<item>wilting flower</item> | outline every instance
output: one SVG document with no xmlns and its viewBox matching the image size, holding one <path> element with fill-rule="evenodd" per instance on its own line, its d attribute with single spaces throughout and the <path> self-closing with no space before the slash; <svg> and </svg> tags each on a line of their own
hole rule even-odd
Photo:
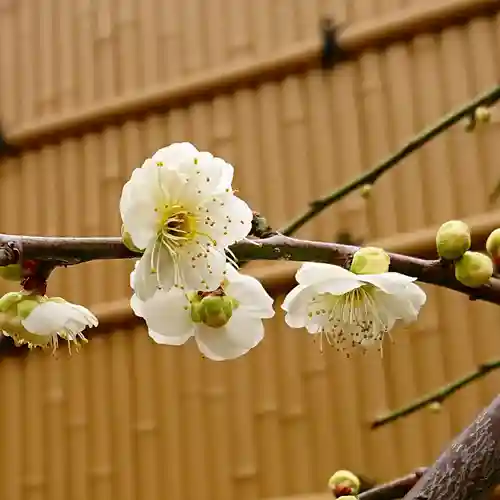
<svg viewBox="0 0 500 500">
<path fill-rule="evenodd" d="M 176 143 L 158 151 L 139 168 L 135 169 L 130 179 L 124 186 L 120 202 L 120 210 L 123 223 L 123 231 L 127 233 L 135 247 L 145 250 L 136 270 L 136 294 L 143 300 L 150 299 L 158 288 L 168 290 L 174 285 L 191 290 L 214 290 L 222 281 L 226 263 L 225 249 L 230 245 L 246 237 L 251 230 L 252 212 L 246 203 L 234 195 L 231 187 L 233 167 L 220 158 L 216 158 L 206 152 L 200 152 L 190 143 Z"/>
<path fill-rule="evenodd" d="M 20 292 L 13 292 L 6 295 L 0 299 L 0 328 L 4 335 L 12 337 L 17 344 L 27 344 L 31 347 L 57 347 L 59 337 L 78 346 L 80 341 L 86 341 L 82 332 L 89 327 L 94 327 L 98 325 L 98 320 L 89 310 L 82 306 L 68 302 L 61 298 L 56 297 L 52 298 Z"/>
<path fill-rule="evenodd" d="M 282 307 L 286 312 L 285 321 L 292 328 L 305 327 L 309 333 L 324 335 L 329 343 L 336 346 L 340 350 L 347 350 L 357 346 L 365 347 L 382 341 L 385 334 L 389 332 L 398 319 L 408 322 L 416 320 L 418 314 L 426 299 L 426 295 L 414 282 L 415 278 L 392 272 L 368 275 L 357 275 L 339 266 L 319 263 L 306 263 L 297 271 L 296 278 L 298 284 L 286 297 Z"/>
<path fill-rule="evenodd" d="M 148 327 L 151 338 L 159 344 L 174 345 L 182 345 L 192 337 L 194 337 L 202 354 L 211 359 L 217 361 L 236 358 L 246 353 L 263 339 L 264 331 L 262 319 L 274 317 L 273 300 L 264 289 L 258 280 L 250 276 L 241 274 L 228 264 L 226 278 L 219 288 L 212 292 L 195 292 L 187 293 L 176 287 L 169 290 L 158 290 L 151 299 L 144 301 L 140 300 L 137 295 L 132 295 L 131 306 L 137 316 L 144 318 Z M 135 287 L 134 271 L 131 275 L 131 287 Z"/>
</svg>

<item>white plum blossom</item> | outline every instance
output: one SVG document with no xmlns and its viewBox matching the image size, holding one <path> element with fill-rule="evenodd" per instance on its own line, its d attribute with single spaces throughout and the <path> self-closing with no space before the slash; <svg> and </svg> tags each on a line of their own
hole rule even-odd
<svg viewBox="0 0 500 500">
<path fill-rule="evenodd" d="M 349 350 L 358 346 L 365 348 L 377 343 L 381 345 L 384 335 L 389 332 L 398 319 L 408 323 L 416 320 L 419 312 L 426 300 L 426 296 L 422 289 L 414 283 L 416 278 L 393 272 L 367 275 L 358 275 L 338 266 L 319 263 L 305 263 L 296 273 L 297 286 L 287 295 L 281 307 L 286 311 L 285 321 L 292 328 L 306 328 L 309 333 L 320 335 L 321 342 L 324 336 L 330 344 L 336 346 L 338 350 Z"/>
<path fill-rule="evenodd" d="M 15 299 L 10 307 L 2 312 L 0 327 L 3 334 L 11 337 L 19 344 L 27 344 L 31 347 L 50 347 L 57 348 L 59 337 L 78 346 L 80 341 L 86 341 L 82 332 L 87 328 L 96 327 L 99 321 L 92 312 L 82 306 L 68 302 L 60 298 L 49 298 L 45 296 L 27 295 L 18 293 L 20 300 Z M 4 300 L 4 305 L 9 303 Z"/>
<path fill-rule="evenodd" d="M 196 292 L 188 293 L 175 287 L 169 290 L 158 290 L 152 298 L 142 302 L 135 293 L 131 300 L 131 306 L 135 314 L 145 320 L 150 337 L 157 343 L 167 345 L 183 345 L 193 336 L 203 356 L 218 361 L 233 359 L 241 356 L 260 343 L 264 335 L 263 319 L 274 317 L 273 300 L 267 293 L 259 281 L 250 276 L 239 273 L 228 264 L 226 278 L 219 288 L 213 292 Z M 131 288 L 135 287 L 137 275 L 134 270 L 131 274 Z"/>
<path fill-rule="evenodd" d="M 143 300 L 150 299 L 158 288 L 168 290 L 174 286 L 191 290 L 212 290 L 218 287 L 223 278 L 226 267 L 226 248 L 234 243 L 245 238 L 251 230 L 252 212 L 245 202 L 232 193 L 233 166 L 207 152 L 200 152 L 190 143 L 175 143 L 158 151 L 140 167 L 135 169 L 123 189 L 120 204 L 123 229 L 130 237 L 133 244 L 144 252 L 136 269 L 136 294 Z"/>
</svg>

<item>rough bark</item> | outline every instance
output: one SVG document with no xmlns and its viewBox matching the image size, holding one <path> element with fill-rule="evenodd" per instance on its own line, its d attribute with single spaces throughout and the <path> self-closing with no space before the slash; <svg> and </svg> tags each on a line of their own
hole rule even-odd
<svg viewBox="0 0 500 500">
<path fill-rule="evenodd" d="M 485 409 L 477 416 L 473 423 L 460 434 L 432 466 L 424 473 L 422 477 L 403 499 L 406 500 L 482 500 L 489 497 L 496 485 L 500 483 L 500 395 Z"/>
</svg>

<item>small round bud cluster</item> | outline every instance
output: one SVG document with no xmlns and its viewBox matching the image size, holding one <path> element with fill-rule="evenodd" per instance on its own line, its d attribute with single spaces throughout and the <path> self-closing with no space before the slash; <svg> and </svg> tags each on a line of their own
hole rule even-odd
<svg viewBox="0 0 500 500">
<path fill-rule="evenodd" d="M 468 251 L 471 245 L 471 236 L 469 227 L 465 222 L 457 220 L 445 222 L 439 229 L 436 236 L 436 245 L 439 256 L 443 259 L 454 261 L 455 272 L 455 276 L 458 281 L 467 286 L 472 288 L 476 288 L 488 283 L 494 271 L 493 262 L 488 256 L 479 252 Z M 490 255 L 498 255 L 500 247 L 500 230 L 491 234 L 486 246 Z"/>
<path fill-rule="evenodd" d="M 471 237 L 469 228 L 467 224 L 458 220 L 451 220 L 441 225 L 437 232 L 436 241 L 437 250 L 440 257 L 447 260 L 452 260 L 459 259 L 470 248 L 471 242 Z"/>
<path fill-rule="evenodd" d="M 354 274 L 380 274 L 388 271 L 390 263 L 390 257 L 384 250 L 376 247 L 364 247 L 354 253 L 350 269 Z"/>
<path fill-rule="evenodd" d="M 332 475 L 328 481 L 328 485 L 335 498 L 346 500 L 352 500 L 356 499 L 360 489 L 360 479 L 354 474 L 347 470 L 339 470 Z"/>
</svg>

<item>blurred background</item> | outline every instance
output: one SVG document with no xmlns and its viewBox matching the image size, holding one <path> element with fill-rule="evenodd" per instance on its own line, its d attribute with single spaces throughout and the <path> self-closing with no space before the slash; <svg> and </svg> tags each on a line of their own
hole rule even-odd
<svg viewBox="0 0 500 500">
<path fill-rule="evenodd" d="M 307 208 L 308 202 L 335 189 L 397 149 L 414 134 L 500 80 L 500 2 L 492 0 L 0 0 L 0 122 L 8 144 L 0 161 L 0 220 L 2 232 L 35 235 L 120 235 L 119 197 L 130 172 L 158 148 L 175 141 L 188 141 L 235 164 L 235 185 L 252 208 L 265 214 L 272 227 L 280 227 Z M 292 287 L 295 263 L 253 263 L 244 269 L 256 275 L 277 298 L 277 317 L 268 323 L 264 342 L 240 360 L 218 363 L 203 359 L 193 344 L 169 348 L 153 344 L 129 308 L 131 261 L 85 264 L 53 273 L 47 292 L 93 308 L 102 323 L 86 347 L 69 357 L 62 346 L 55 358 L 46 353 L 12 349 L 7 341 L 0 344 L 0 498 L 8 500 L 249 500 L 326 492 L 327 478 L 340 467 L 383 481 L 431 463 L 449 440 L 498 392 L 500 373 L 494 373 L 454 395 L 437 412 L 426 409 L 373 431 L 370 422 L 500 355 L 500 307 L 473 301 L 451 291 L 427 287 L 428 302 L 415 326 L 395 330 L 381 357 L 377 351 L 347 359 L 331 348 L 322 353 L 306 332 L 286 329 L 279 307 L 282 296 Z M 449 218 L 462 218 L 471 224 L 475 245 L 481 245 L 491 229 L 500 226 L 500 209 L 487 200 L 499 178 L 500 120 L 493 115 L 491 122 L 468 134 L 460 124 L 401 163 L 376 184 L 367 200 L 356 192 L 333 206 L 299 232 L 299 237 L 376 243 L 390 250 L 432 258 L 436 226 Z M 325 50 L 324 18 L 338 24 L 339 51 Z"/>
</svg>

